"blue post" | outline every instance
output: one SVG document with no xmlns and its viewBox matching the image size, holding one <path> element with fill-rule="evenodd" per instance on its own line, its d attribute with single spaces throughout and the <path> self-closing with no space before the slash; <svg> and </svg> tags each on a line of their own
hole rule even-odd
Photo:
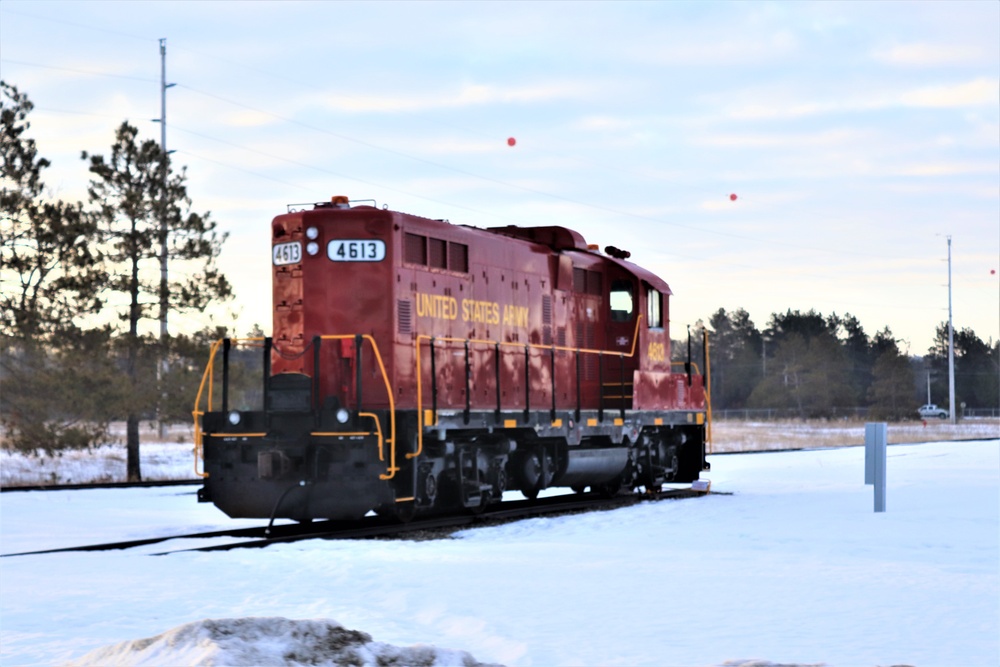
<svg viewBox="0 0 1000 667">
<path fill-rule="evenodd" d="M 885 512 L 886 498 L 886 471 L 887 449 L 887 423 L 865 423 L 865 484 L 874 484 L 874 512 Z"/>
</svg>

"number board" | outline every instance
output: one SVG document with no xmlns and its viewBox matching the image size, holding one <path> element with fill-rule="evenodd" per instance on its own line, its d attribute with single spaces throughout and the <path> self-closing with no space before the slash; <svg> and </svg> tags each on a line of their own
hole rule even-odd
<svg viewBox="0 0 1000 667">
<path fill-rule="evenodd" d="M 300 263 L 302 259 L 301 243 L 297 241 L 291 242 L 280 243 L 273 246 L 272 256 L 273 264 L 277 266 L 296 264 Z"/>
<path fill-rule="evenodd" d="M 328 241 L 327 253 L 330 260 L 340 262 L 379 262 L 385 258 L 386 250 L 384 241 L 380 239 L 366 240 L 351 240 L 342 239 Z"/>
</svg>

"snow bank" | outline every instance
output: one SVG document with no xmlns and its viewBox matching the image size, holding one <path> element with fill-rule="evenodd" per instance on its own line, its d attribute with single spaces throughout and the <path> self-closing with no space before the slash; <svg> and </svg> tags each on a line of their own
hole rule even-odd
<svg viewBox="0 0 1000 667">
<path fill-rule="evenodd" d="M 330 620 L 294 620 L 279 618 L 207 619 L 183 625 L 151 638 L 123 642 L 94 650 L 68 663 L 67 667 L 101 665 L 105 667 L 161 667 L 165 665 L 260 666 L 327 666 L 350 665 L 360 667 L 490 667 L 465 652 L 420 645 L 403 648 L 373 641 L 371 635 L 346 628 Z"/>
<path fill-rule="evenodd" d="M 375 641 L 366 633 L 348 629 L 331 620 L 295 620 L 273 617 L 263 618 L 208 619 L 182 625 L 154 637 L 123 642 L 91 651 L 77 659 L 66 663 L 63 667 L 160 667 L 164 665 L 257 667 L 282 666 L 338 667 L 342 665 L 357 667 L 503 667 L 499 665 L 479 662 L 467 652 L 420 645 L 403 648 Z M 754 659 L 727 661 L 718 667 L 827 667 L 822 663 L 780 663 Z"/>
</svg>

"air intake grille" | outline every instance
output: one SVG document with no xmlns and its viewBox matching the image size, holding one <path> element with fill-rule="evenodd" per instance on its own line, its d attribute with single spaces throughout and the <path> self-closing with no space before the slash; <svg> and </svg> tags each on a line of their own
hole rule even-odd
<svg viewBox="0 0 1000 667">
<path fill-rule="evenodd" d="M 412 331 L 412 303 L 408 300 L 397 300 L 397 315 L 398 333 L 403 334 L 410 334 Z"/>
</svg>

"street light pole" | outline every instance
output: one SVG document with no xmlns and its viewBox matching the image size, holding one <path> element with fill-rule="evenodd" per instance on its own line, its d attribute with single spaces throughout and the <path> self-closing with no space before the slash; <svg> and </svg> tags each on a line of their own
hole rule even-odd
<svg viewBox="0 0 1000 667">
<path fill-rule="evenodd" d="M 166 190 L 169 174 L 167 165 L 168 153 L 166 145 L 166 90 L 174 85 L 166 83 L 166 38 L 159 40 L 161 60 L 161 118 L 153 122 L 159 122 L 161 127 L 162 176 L 164 189 L 160 223 L 160 275 L 159 302 L 160 337 L 161 343 L 165 340 L 168 333 L 168 284 L 168 223 L 166 217 L 166 204 L 168 196 Z"/>
<path fill-rule="evenodd" d="M 947 235 L 948 253 L 948 349 L 949 393 L 949 417 L 952 424 L 957 424 L 957 417 L 955 407 L 955 388 L 954 365 L 954 341 L 952 307 L 952 278 L 951 255 L 951 236 Z"/>
</svg>

